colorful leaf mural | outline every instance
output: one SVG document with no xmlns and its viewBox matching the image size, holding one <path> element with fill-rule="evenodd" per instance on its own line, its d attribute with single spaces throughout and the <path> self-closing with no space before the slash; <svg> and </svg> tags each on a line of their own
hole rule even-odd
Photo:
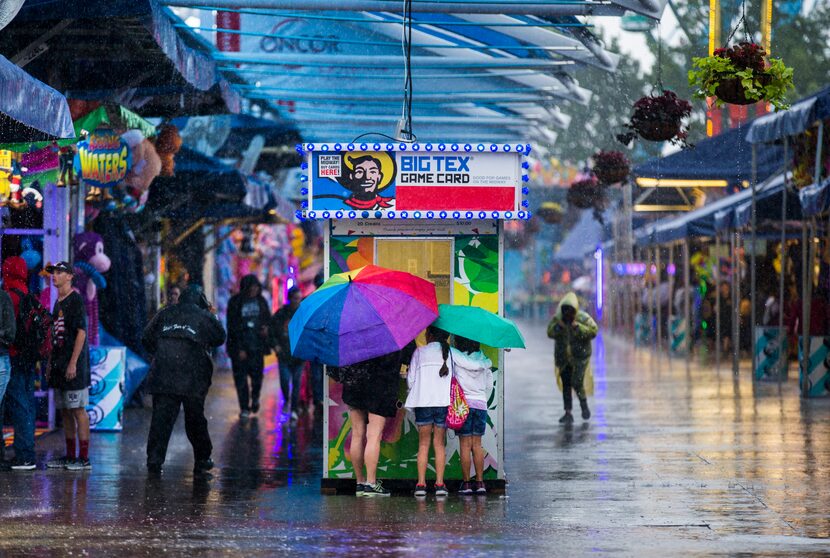
<svg viewBox="0 0 830 558">
<path fill-rule="evenodd" d="M 499 311 L 499 265 L 498 236 L 459 236 L 454 239 L 455 276 L 453 283 L 453 303 L 482 307 L 494 312 Z M 383 433 L 378 471 L 379 478 L 396 479 L 417 479 L 418 432 L 414 422 L 414 415 L 401 408 L 394 420 L 389 420 Z M 342 401 L 342 386 L 329 380 L 328 421 L 328 478 L 352 478 L 353 471 L 348 452 L 351 441 L 351 426 L 347 407 Z M 332 236 L 330 240 L 330 273 L 339 273 L 374 263 L 374 237 Z M 481 442 L 487 454 L 485 460 L 485 479 L 498 479 L 498 432 L 501 428 L 498 419 L 498 409 L 501 374 L 497 372 L 495 389 L 488 402 L 489 425 Z M 447 431 L 447 464 L 445 475 L 447 479 L 461 479 L 461 474 L 458 439 L 454 431 Z M 484 351 L 494 363 L 499 363 L 499 351 L 485 346 Z M 406 397 L 406 382 L 402 377 L 398 400 L 404 401 Z M 434 458 L 430 457 L 428 478 L 434 478 Z"/>
</svg>

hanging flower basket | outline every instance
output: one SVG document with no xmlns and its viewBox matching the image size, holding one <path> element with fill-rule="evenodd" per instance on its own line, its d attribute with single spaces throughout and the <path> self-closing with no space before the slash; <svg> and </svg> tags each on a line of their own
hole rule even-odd
<svg viewBox="0 0 830 558">
<path fill-rule="evenodd" d="M 649 141 L 670 141 L 674 144 L 685 145 L 687 131 L 682 128 L 682 120 L 691 114 L 692 107 L 690 103 L 680 98 L 673 91 L 665 90 L 659 95 L 650 95 L 641 98 L 633 104 L 634 111 L 629 123 L 624 126 L 632 132 L 616 136 L 618 140 L 627 145 L 637 136 Z"/>
<path fill-rule="evenodd" d="M 567 195 L 567 200 L 570 205 L 580 209 L 604 208 L 605 203 L 605 199 L 603 187 L 599 184 L 595 178 L 590 178 L 576 181 L 570 185 Z"/>
<path fill-rule="evenodd" d="M 755 43 L 742 42 L 732 47 L 715 49 L 713 56 L 693 58 L 693 69 L 688 72 L 689 85 L 696 89 L 694 96 L 701 99 L 714 98 L 717 107 L 725 104 L 746 105 L 758 102 L 768 102 L 778 110 L 788 108 L 785 96 L 788 90 L 793 88 L 793 69 L 785 66 L 781 59 L 769 59 L 769 64 L 765 60 L 767 54 L 763 47 Z"/>
<path fill-rule="evenodd" d="M 541 204 L 539 210 L 534 214 L 539 217 L 545 222 L 549 224 L 557 224 L 561 223 L 564 215 L 563 209 L 560 204 L 553 202 L 545 202 Z"/>
<path fill-rule="evenodd" d="M 625 154 L 619 151 L 600 151 L 593 156 L 594 164 L 593 171 L 600 183 L 607 185 L 623 182 L 627 179 L 630 171 L 630 164 Z"/>
</svg>

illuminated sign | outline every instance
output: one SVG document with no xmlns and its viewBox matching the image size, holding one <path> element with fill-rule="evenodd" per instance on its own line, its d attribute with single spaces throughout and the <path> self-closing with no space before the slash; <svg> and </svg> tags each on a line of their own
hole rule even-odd
<svg viewBox="0 0 830 558">
<path fill-rule="evenodd" d="M 75 168 L 87 185 L 102 188 L 112 187 L 125 178 L 131 166 L 131 155 L 127 143 L 111 129 L 99 128 L 86 139 L 78 143 L 78 151 L 75 157 Z"/>
<path fill-rule="evenodd" d="M 304 217 L 330 219 L 398 218 L 403 219 L 529 219 L 526 182 L 528 164 L 523 159 L 530 150 L 527 145 L 467 144 L 421 144 L 363 143 L 361 144 L 305 144 L 299 148 L 306 157 Z"/>
</svg>

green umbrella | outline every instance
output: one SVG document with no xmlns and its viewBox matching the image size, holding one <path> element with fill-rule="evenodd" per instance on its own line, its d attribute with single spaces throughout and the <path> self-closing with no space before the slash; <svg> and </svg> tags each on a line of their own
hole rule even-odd
<svg viewBox="0 0 830 558">
<path fill-rule="evenodd" d="M 439 304 L 439 317 L 432 325 L 451 334 L 468 338 L 494 348 L 525 348 L 525 343 L 522 335 L 517 326 L 511 321 L 479 307 Z"/>
</svg>

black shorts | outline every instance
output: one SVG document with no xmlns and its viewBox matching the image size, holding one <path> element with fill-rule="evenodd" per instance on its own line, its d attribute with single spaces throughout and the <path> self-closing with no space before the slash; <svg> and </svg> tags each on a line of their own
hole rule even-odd
<svg viewBox="0 0 830 558">
<path fill-rule="evenodd" d="M 351 409 L 367 411 L 370 413 L 389 418 L 395 417 L 399 407 L 398 395 L 401 379 L 399 375 L 385 377 L 376 377 L 370 381 L 352 382 L 344 383 L 343 390 L 343 400 Z"/>
</svg>

